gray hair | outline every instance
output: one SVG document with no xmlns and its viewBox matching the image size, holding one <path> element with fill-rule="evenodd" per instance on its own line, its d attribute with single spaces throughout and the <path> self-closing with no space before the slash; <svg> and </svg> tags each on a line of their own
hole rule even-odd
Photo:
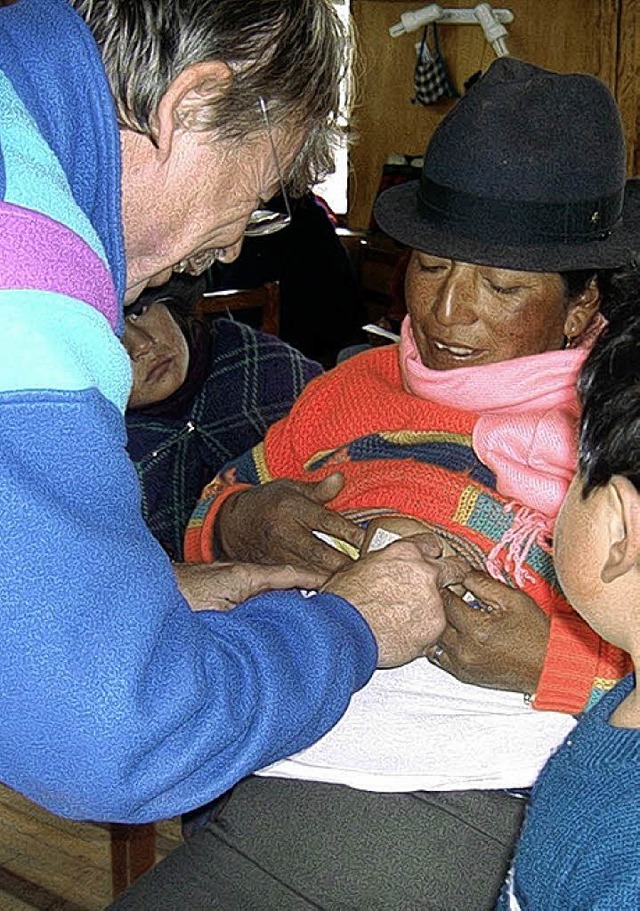
<svg viewBox="0 0 640 911">
<path fill-rule="evenodd" d="M 257 98 L 266 98 L 272 122 L 300 126 L 309 131 L 309 137 L 288 178 L 294 191 L 301 192 L 332 170 L 333 150 L 344 132 L 341 115 L 340 82 L 348 76 L 353 44 L 330 0 L 125 0 L 69 0 L 90 28 L 100 49 L 114 98 L 120 125 L 154 138 L 154 114 L 170 83 L 187 67 L 208 60 L 221 60 L 229 66 L 234 77 L 223 97 L 203 106 L 198 122 L 188 124 L 195 129 L 215 130 L 218 137 L 239 142 L 264 128 Z M 347 105 L 350 97 L 349 82 L 342 81 L 347 88 Z"/>
</svg>

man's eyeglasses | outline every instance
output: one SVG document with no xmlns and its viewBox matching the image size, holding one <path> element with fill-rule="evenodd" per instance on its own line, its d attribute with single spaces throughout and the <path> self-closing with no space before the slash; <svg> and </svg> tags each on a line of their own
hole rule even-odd
<svg viewBox="0 0 640 911">
<path fill-rule="evenodd" d="M 255 210 L 250 217 L 244 232 L 244 236 L 263 236 L 275 233 L 290 225 L 292 218 L 289 200 L 284 183 L 278 155 L 276 149 L 266 103 L 264 98 L 260 95 L 259 102 L 276 170 L 280 191 L 285 207 L 285 213 L 262 208 Z"/>
<path fill-rule="evenodd" d="M 244 237 L 255 237 L 271 235 L 285 228 L 291 224 L 292 217 L 290 205 L 284 182 L 268 113 L 267 103 L 261 95 L 258 99 L 274 161 L 280 191 L 286 212 L 279 212 L 264 208 L 256 209 L 251 215 L 244 231 Z M 204 250 L 179 262 L 174 268 L 174 272 L 185 272 L 192 275 L 200 275 L 216 262 L 220 251 L 216 250 Z"/>
</svg>

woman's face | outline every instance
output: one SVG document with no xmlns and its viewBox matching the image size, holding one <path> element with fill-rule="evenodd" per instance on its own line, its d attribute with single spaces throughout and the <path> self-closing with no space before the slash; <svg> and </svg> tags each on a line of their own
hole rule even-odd
<svg viewBox="0 0 640 911">
<path fill-rule="evenodd" d="M 132 363 L 133 382 L 128 404 L 128 408 L 137 408 L 159 402 L 167 398 L 181 386 L 186 378 L 189 362 L 189 350 L 184 334 L 166 306 L 161 303 L 151 303 L 126 316 L 123 343 Z"/>
<path fill-rule="evenodd" d="M 493 363 L 561 348 L 565 335 L 578 335 L 579 331 L 568 331 L 569 323 L 576 324 L 563 280 L 559 274 L 515 271 L 449 260 L 414 250 L 410 258 L 405 281 L 405 292 L 415 340 L 424 365 L 430 369 L 443 370 Z"/>
</svg>

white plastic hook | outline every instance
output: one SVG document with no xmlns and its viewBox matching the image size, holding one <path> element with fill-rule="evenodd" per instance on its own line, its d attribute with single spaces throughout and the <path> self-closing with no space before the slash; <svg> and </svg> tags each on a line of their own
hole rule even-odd
<svg viewBox="0 0 640 911">
<path fill-rule="evenodd" d="M 394 25 L 389 28 L 389 34 L 393 37 L 399 37 L 426 25 L 432 22 L 441 20 L 444 10 L 437 4 L 434 3 L 415 11 L 409 11 L 401 14 L 400 22 Z"/>
<path fill-rule="evenodd" d="M 503 24 L 512 22 L 514 18 L 513 12 L 507 8 L 494 9 L 487 3 L 480 3 L 476 7 L 467 9 L 448 9 L 433 3 L 420 9 L 403 13 L 400 17 L 400 22 L 393 25 L 389 28 L 389 34 L 393 37 L 399 37 L 433 22 L 441 24 L 479 24 L 497 56 L 504 56 L 508 55 L 505 39 L 507 35 L 507 31 Z"/>
<path fill-rule="evenodd" d="M 475 8 L 474 12 L 477 19 L 482 28 L 488 42 L 491 46 L 498 57 L 503 57 L 508 55 L 505 39 L 507 35 L 507 30 L 502 23 L 504 20 L 500 20 L 497 15 L 498 11 L 492 9 L 488 3 L 480 3 Z"/>
</svg>

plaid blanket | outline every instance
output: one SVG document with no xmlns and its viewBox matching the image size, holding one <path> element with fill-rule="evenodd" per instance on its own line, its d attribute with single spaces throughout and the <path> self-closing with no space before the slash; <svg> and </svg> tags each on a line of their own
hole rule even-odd
<svg viewBox="0 0 640 911">
<path fill-rule="evenodd" d="M 322 367 L 277 338 L 231 320 L 217 318 L 208 328 L 204 378 L 186 399 L 182 394 L 179 409 L 167 399 L 164 409 L 156 407 L 127 412 L 128 451 L 134 463 L 141 483 L 143 515 L 152 532 L 173 559 L 181 561 L 184 530 L 203 486 L 229 461 L 259 443 L 269 426 L 286 414 L 306 383 L 322 371 Z"/>
</svg>

